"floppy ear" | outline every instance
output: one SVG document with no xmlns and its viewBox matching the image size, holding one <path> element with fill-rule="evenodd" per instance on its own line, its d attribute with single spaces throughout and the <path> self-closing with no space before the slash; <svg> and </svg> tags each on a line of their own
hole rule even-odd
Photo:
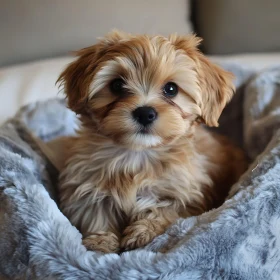
<svg viewBox="0 0 280 280">
<path fill-rule="evenodd" d="M 85 113 L 88 93 L 90 84 L 92 80 L 94 74 L 94 70 L 96 66 L 97 54 L 97 50 L 98 46 L 91 46 L 93 47 L 86 48 L 76 52 L 78 58 L 67 66 L 65 70 L 61 73 L 56 83 L 59 83 L 59 86 L 64 88 L 64 93 L 66 94 L 68 102 L 68 107 L 79 115 Z"/>
<path fill-rule="evenodd" d="M 209 126 L 218 126 L 218 120 L 225 106 L 230 100 L 234 94 L 233 74 L 224 70 L 218 66 L 213 63 L 208 59 L 199 51 L 197 47 L 202 40 L 194 35 L 190 35 L 188 36 L 181 36 L 173 38 L 173 42 L 176 47 L 184 50 L 187 54 L 195 63 L 196 71 L 198 76 L 198 80 L 199 86 L 201 90 L 201 96 L 202 104 L 200 105 L 201 109 L 201 117 L 205 123 Z"/>
<path fill-rule="evenodd" d="M 124 39 L 128 38 L 129 35 L 120 31 L 114 30 L 102 39 L 95 45 L 80 50 L 74 53 L 79 57 L 75 61 L 68 65 L 64 71 L 62 72 L 57 81 L 61 87 L 63 87 L 68 100 L 68 107 L 72 110 L 78 114 L 86 114 L 86 107 L 91 83 L 96 73 L 96 71 L 103 56 L 106 55 L 106 50 L 111 46 L 115 44 Z"/>
<path fill-rule="evenodd" d="M 216 65 L 209 61 L 206 57 L 199 53 L 197 57 L 198 58 L 197 65 L 197 70 L 200 88 L 201 88 L 202 100 L 201 111 L 202 109 L 202 118 L 208 126 L 218 126 L 218 120 L 225 106 L 231 99 L 234 93 L 233 74 L 224 70 Z"/>
</svg>

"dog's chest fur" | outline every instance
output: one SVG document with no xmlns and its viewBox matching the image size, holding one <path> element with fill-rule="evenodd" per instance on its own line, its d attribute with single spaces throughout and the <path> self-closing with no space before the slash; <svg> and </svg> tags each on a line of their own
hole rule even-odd
<svg viewBox="0 0 280 280">
<path fill-rule="evenodd" d="M 196 204 L 199 209 L 205 207 L 198 202 L 203 201 L 204 192 L 213 184 L 207 172 L 209 168 L 210 164 L 206 156 L 200 155 L 195 151 L 195 147 L 191 139 L 183 138 L 179 140 L 171 146 L 138 151 L 134 151 L 119 147 L 114 144 L 110 141 L 104 143 L 104 139 L 93 138 L 87 137 L 79 137 L 74 147 L 74 154 L 68 163 L 62 175 L 62 188 L 65 188 L 64 196 L 68 194 L 67 200 L 79 201 L 86 200 L 90 197 L 93 204 L 108 197 L 113 200 L 114 206 L 129 216 L 135 212 L 143 211 L 154 205 L 161 207 L 168 206 L 170 202 L 174 203 L 175 199 L 178 203 L 179 207 L 183 207 Z"/>
</svg>

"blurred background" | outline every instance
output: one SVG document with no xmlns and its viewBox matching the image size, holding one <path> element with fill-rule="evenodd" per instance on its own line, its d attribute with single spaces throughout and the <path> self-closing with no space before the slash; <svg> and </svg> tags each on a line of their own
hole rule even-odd
<svg viewBox="0 0 280 280">
<path fill-rule="evenodd" d="M 176 32 L 180 34 L 196 33 L 204 39 L 201 49 L 213 60 L 219 63 L 227 61 L 256 69 L 261 69 L 280 63 L 280 0 L 274 0 L 110 0 L 0 0 L 0 36 L 1 40 L 0 49 L 0 123 L 14 114 L 19 107 L 33 101 L 42 100 L 57 96 L 58 90 L 55 84 L 57 77 L 67 63 L 71 62 L 70 52 L 96 43 L 96 38 L 102 36 L 114 28 L 133 33 L 161 34 L 166 35 Z"/>
</svg>

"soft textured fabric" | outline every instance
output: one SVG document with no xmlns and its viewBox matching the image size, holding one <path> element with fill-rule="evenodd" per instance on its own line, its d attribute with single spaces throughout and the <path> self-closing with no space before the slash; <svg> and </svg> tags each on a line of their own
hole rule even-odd
<svg viewBox="0 0 280 280">
<path fill-rule="evenodd" d="M 244 129 L 245 141 L 241 141 L 252 160 L 252 165 L 233 188 L 227 201 L 220 207 L 197 217 L 180 219 L 164 233 L 145 248 L 121 254 L 102 254 L 88 251 L 81 245 L 81 235 L 77 230 L 60 211 L 57 205 L 55 188 L 57 175 L 54 169 L 32 140 L 31 133 L 46 141 L 62 135 L 72 135 L 76 124 L 76 116 L 65 107 L 64 102 L 55 100 L 29 105 L 21 110 L 16 117 L 4 124 L 0 130 L 0 226 L 0 271 L 2 275 L 11 279 L 170 279 L 250 279 L 254 280 L 273 279 L 280 279 L 280 137 L 279 123 L 280 113 L 279 107 L 280 68 L 271 69 L 252 77 L 250 73 L 235 66 L 226 66 L 235 72 L 238 77 L 236 83 L 239 89 L 239 94 L 236 98 L 243 101 L 243 109 L 239 102 L 232 103 L 232 109 L 222 117 L 222 130 L 228 133 L 235 127 L 238 131 Z M 244 126 L 239 122 L 244 120 Z M 238 134 L 234 132 L 233 139 Z"/>
<path fill-rule="evenodd" d="M 280 19 L 279 15 L 280 5 L 280 0 L 213 0 L 193 0 L 194 5 L 195 31 L 204 39 L 203 46 L 203 50 L 208 54 L 229 54 L 259 52 L 278 52 L 280 49 L 280 40 L 279 31 Z"/>
</svg>

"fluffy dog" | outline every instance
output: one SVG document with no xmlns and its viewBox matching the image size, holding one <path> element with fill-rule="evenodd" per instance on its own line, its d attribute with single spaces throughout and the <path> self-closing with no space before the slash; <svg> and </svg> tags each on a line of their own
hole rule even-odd
<svg viewBox="0 0 280 280">
<path fill-rule="evenodd" d="M 246 164 L 243 153 L 222 137 L 214 135 L 200 125 L 217 126 L 219 117 L 226 104 L 232 97 L 234 90 L 232 75 L 212 63 L 197 49 L 200 39 L 193 35 L 185 36 L 172 35 L 167 38 L 162 36 L 132 35 L 114 31 L 94 45 L 77 52 L 78 58 L 65 69 L 58 80 L 64 88 L 70 108 L 80 116 L 81 127 L 72 143 L 69 156 L 60 178 L 60 191 L 61 209 L 70 220 L 83 233 L 83 243 L 88 249 L 106 252 L 116 252 L 144 246 L 163 231 L 179 217 L 198 215 L 212 208 L 220 205 L 225 198 L 231 186 L 245 170 Z"/>
</svg>

